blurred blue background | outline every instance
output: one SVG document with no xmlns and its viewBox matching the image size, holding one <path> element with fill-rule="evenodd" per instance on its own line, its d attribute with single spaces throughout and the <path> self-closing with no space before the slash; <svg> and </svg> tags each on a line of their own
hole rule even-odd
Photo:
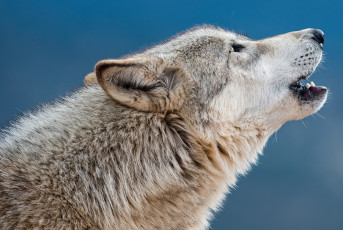
<svg viewBox="0 0 343 230">
<path fill-rule="evenodd" d="M 53 1 L 39 0 L 24 1 L 12 0 L 0 0 L 0 127 L 4 128 L 16 116 L 39 104 L 51 101 L 81 87 L 84 76 L 93 70 L 94 65 L 99 59 L 114 58 L 143 49 L 164 40 L 177 33 L 196 25 L 211 24 L 238 32 L 247 33 L 250 38 L 257 39 L 311 27 L 322 29 L 325 33 L 324 62 L 319 69 L 311 78 L 318 85 L 326 85 L 330 90 L 329 100 L 319 113 L 300 121 L 293 121 L 286 124 L 270 139 L 259 162 L 247 176 L 241 177 L 236 187 L 227 198 L 221 211 L 216 213 L 210 227 L 215 230 L 228 229 L 261 229 L 265 230 L 274 229 L 312 229 L 343 229 L 343 153 L 342 149 L 343 111 L 342 102 L 343 50 L 342 1 L 242 1 L 184 1 L 179 0 L 167 1 L 106 1 L 86 0 L 82 1 L 66 0 Z"/>
</svg>

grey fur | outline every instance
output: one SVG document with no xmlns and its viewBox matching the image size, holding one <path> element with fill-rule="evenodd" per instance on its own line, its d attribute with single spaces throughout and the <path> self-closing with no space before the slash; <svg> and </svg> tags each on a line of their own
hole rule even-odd
<svg viewBox="0 0 343 230">
<path fill-rule="evenodd" d="M 325 101 L 326 96 L 301 106 L 287 87 L 298 77 L 298 73 L 311 73 L 320 60 L 321 52 L 313 42 L 305 39 L 310 30 L 299 31 L 260 41 L 253 41 L 245 37 L 214 27 L 200 27 L 189 31 L 143 52 L 122 59 L 101 61 L 96 65 L 95 72 L 87 76 L 84 82 L 88 85 L 60 101 L 24 116 L 2 135 L 0 142 L 0 229 L 192 229 L 206 229 L 213 210 L 217 209 L 229 188 L 235 185 L 237 175 L 245 173 L 256 160 L 269 136 L 288 120 L 301 118 L 318 110 Z M 280 39 L 294 45 L 294 49 L 304 46 L 313 48 L 313 65 L 305 67 L 296 65 L 296 54 L 286 53 L 275 48 Z M 289 58 L 279 61 L 288 67 L 277 69 L 272 75 L 281 74 L 282 79 L 269 79 L 266 85 L 263 76 L 269 76 L 269 66 L 264 65 L 281 57 Z M 230 48 L 234 42 L 245 43 L 245 51 L 239 56 L 230 53 Z M 279 90 L 276 96 L 266 90 Z M 264 93 L 258 94 L 250 94 L 254 90 Z"/>
</svg>

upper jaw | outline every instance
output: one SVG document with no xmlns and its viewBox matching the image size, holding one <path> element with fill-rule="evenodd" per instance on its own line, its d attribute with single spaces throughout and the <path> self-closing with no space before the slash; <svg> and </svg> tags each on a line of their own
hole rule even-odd
<svg viewBox="0 0 343 230">
<path fill-rule="evenodd" d="M 308 53 L 309 46 L 306 50 L 306 53 L 301 55 L 298 59 L 303 58 L 296 63 L 295 63 L 297 67 L 302 66 L 303 68 L 299 70 L 301 74 L 296 80 L 290 83 L 289 88 L 293 93 L 300 101 L 305 102 L 313 101 L 323 99 L 327 92 L 327 88 L 323 86 L 316 86 L 313 82 L 309 83 L 301 84 L 301 81 L 306 80 L 310 77 L 312 73 L 313 73 L 320 62 L 322 57 L 322 45 L 319 51 L 317 46 L 314 46 L 312 53 Z M 302 60 L 307 57 L 307 63 L 304 63 L 306 60 Z"/>
</svg>

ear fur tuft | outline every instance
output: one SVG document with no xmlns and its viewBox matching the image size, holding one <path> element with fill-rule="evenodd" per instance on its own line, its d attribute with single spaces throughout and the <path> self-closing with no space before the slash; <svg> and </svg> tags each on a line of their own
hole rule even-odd
<svg viewBox="0 0 343 230">
<path fill-rule="evenodd" d="M 84 79 L 84 84 L 86 87 L 89 86 L 98 84 L 97 80 L 96 75 L 93 71 L 92 73 L 87 74 Z"/>
</svg>

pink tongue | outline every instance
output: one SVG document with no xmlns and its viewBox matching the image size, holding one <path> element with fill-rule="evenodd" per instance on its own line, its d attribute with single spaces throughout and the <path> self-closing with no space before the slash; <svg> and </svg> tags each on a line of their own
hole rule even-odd
<svg viewBox="0 0 343 230">
<path fill-rule="evenodd" d="M 327 89 L 325 87 L 319 86 L 312 86 L 308 89 L 313 93 L 317 93 L 321 91 Z"/>
<path fill-rule="evenodd" d="M 327 89 L 326 87 L 322 86 L 310 86 L 309 88 L 305 88 L 302 92 L 301 94 L 301 98 L 304 100 L 309 100 L 314 99 L 323 94 L 326 93 Z"/>
<path fill-rule="evenodd" d="M 327 90 L 326 87 L 320 86 L 311 86 L 309 89 L 310 93 L 315 96 L 316 95 L 318 95 L 322 93 L 322 92 Z"/>
</svg>

